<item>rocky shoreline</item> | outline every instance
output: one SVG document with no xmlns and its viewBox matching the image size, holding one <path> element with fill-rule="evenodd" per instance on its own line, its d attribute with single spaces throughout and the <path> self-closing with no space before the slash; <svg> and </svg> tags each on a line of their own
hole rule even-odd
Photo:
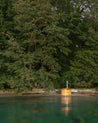
<svg viewBox="0 0 98 123">
<path fill-rule="evenodd" d="M 5 97 L 12 96 L 61 96 L 61 89 L 56 89 L 52 91 L 47 91 L 44 89 L 32 89 L 32 91 L 24 92 L 23 92 L 16 94 L 14 90 L 0 90 L 0 97 L 4 97 L 3 96 Z M 72 95 L 70 96 L 98 96 L 98 89 L 71 89 Z"/>
</svg>

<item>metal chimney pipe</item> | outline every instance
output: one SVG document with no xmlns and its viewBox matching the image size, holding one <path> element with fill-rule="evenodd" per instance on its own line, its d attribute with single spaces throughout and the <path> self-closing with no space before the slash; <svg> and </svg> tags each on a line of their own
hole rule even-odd
<svg viewBox="0 0 98 123">
<path fill-rule="evenodd" d="M 68 81 L 66 81 L 66 88 L 68 88 Z"/>
</svg>

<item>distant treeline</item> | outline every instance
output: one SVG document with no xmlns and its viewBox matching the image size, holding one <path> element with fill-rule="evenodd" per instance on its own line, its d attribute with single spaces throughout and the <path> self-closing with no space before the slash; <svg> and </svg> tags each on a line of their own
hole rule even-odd
<svg viewBox="0 0 98 123">
<path fill-rule="evenodd" d="M 97 0 L 86 0 L 88 1 L 82 0 L 23 0 L 0 0 L 0 89 L 14 89 L 17 91 L 29 90 L 33 88 L 45 88 L 50 89 L 57 88 L 61 88 L 65 87 L 67 81 L 69 81 L 69 87 L 76 88 L 74 87 L 83 88 L 89 88 L 98 86 L 98 30 L 98 6 Z"/>
</svg>

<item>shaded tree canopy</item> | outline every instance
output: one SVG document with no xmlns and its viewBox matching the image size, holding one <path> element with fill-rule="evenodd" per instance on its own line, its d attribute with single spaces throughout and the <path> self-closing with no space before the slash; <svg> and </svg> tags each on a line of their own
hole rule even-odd
<svg viewBox="0 0 98 123">
<path fill-rule="evenodd" d="M 93 87 L 98 87 L 98 67 L 97 63 L 98 55 L 98 20 L 97 5 L 97 1 L 93 1 L 91 0 L 87 1 L 81 0 L 83 1 L 67 0 L 35 0 L 37 1 L 31 0 L 2 0 L 0 3 L 0 63 L 0 88 L 11 88 L 17 91 L 22 91 L 31 89 L 36 87 L 39 88 L 48 88 L 48 89 L 65 87 L 65 83 L 68 79 L 70 87 L 84 87 L 88 88 Z"/>
</svg>

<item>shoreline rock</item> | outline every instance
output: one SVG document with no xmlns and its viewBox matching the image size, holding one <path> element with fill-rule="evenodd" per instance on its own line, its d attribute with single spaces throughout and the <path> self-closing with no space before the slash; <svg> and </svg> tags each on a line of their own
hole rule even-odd
<svg viewBox="0 0 98 123">
<path fill-rule="evenodd" d="M 3 97 L 10 96 L 61 96 L 61 89 L 56 89 L 52 91 L 47 92 L 45 89 L 32 89 L 32 91 L 24 92 L 23 92 L 16 94 L 14 90 L 0 90 L 0 97 L 2 97 L 5 96 Z M 98 90 L 96 89 L 71 89 L 72 93 L 71 97 L 72 96 L 88 96 L 86 95 L 91 96 L 98 96 Z"/>
</svg>

